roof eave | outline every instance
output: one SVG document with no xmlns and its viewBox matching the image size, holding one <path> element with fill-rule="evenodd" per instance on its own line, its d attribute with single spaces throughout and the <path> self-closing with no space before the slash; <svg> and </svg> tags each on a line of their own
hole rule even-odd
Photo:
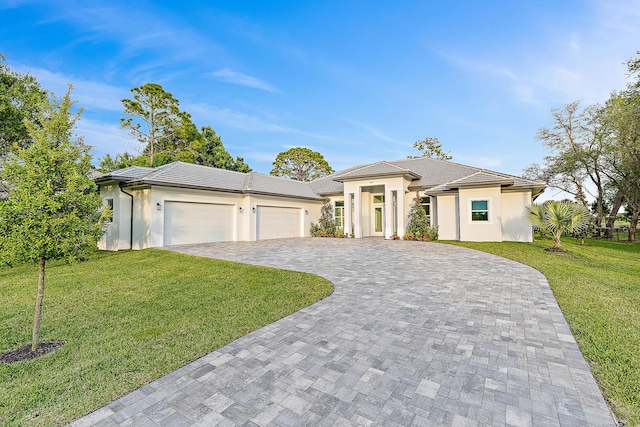
<svg viewBox="0 0 640 427">
<path fill-rule="evenodd" d="M 132 181 L 127 183 L 122 187 L 134 187 L 157 186 L 186 189 L 192 189 L 210 191 L 217 191 L 221 192 L 230 193 L 242 194 L 242 190 L 227 189 L 223 188 L 216 187 L 202 186 L 190 184 L 185 184 L 169 183 L 160 181 L 148 180 L 139 180 L 137 181 Z"/>
<path fill-rule="evenodd" d="M 337 176 L 332 179 L 337 182 L 354 181 L 367 179 L 374 178 L 382 178 L 380 177 L 395 178 L 401 176 L 408 179 L 412 180 L 416 180 L 421 178 L 421 176 L 414 173 L 415 172 L 407 171 L 408 172 L 389 173 L 369 174 L 365 174 L 356 176 L 344 177 Z"/>
</svg>

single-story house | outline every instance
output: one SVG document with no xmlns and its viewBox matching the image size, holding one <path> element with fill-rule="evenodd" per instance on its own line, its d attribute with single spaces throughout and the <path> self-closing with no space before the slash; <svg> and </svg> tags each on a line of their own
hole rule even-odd
<svg viewBox="0 0 640 427">
<path fill-rule="evenodd" d="M 311 222 L 317 223 L 323 203 L 328 199 L 335 207 L 335 224 L 356 238 L 379 236 L 389 239 L 396 235 L 402 237 L 411 203 L 417 198 L 424 207 L 432 224 L 438 227 L 440 239 L 470 241 L 532 241 L 532 227 L 524 215 L 525 209 L 545 189 L 545 183 L 438 159 L 424 157 L 392 161 L 386 161 L 356 166 L 308 183 L 253 172 L 242 173 L 179 162 L 153 168 L 134 166 L 100 175 L 96 179 L 102 197 L 113 210 L 113 216 L 98 247 L 108 250 L 139 249 L 179 244 L 227 241 L 244 241 L 309 236 Z"/>
</svg>

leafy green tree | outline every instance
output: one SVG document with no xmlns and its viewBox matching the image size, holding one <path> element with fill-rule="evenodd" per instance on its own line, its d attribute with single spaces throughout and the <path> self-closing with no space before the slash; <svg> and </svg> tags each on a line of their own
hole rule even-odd
<svg viewBox="0 0 640 427">
<path fill-rule="evenodd" d="M 4 56 L 0 54 L 0 160 L 11 151 L 28 146 L 32 140 L 24 123 L 25 118 L 37 124 L 39 104 L 47 98 L 47 93 L 40 85 L 35 78 L 27 74 L 22 74 L 14 71 L 6 64 Z"/>
<path fill-rule="evenodd" d="M 102 202 L 94 182 L 90 177 L 92 169 L 90 147 L 84 144 L 81 138 L 74 138 L 75 124 L 80 114 L 71 113 L 73 103 L 70 98 L 71 86 L 65 96 L 39 105 L 37 121 L 26 121 L 27 132 L 33 143 L 26 148 L 22 148 L 9 156 L 3 165 L 1 176 L 9 185 L 9 197 L 0 204 L 0 262 L 10 265 L 17 262 L 37 262 L 39 266 L 38 288 L 31 350 L 36 351 L 40 344 L 40 328 L 45 282 L 45 271 L 46 261 L 56 259 L 79 260 L 89 247 L 94 247 L 103 232 L 102 223 L 106 218 L 107 212 L 100 210 Z"/>
<path fill-rule="evenodd" d="M 107 154 L 99 160 L 98 171 L 105 173 L 117 170 L 126 168 L 130 166 L 136 165 L 136 161 L 137 157 L 125 151 L 124 153 L 118 153 L 113 157 L 109 154 Z M 139 164 L 145 166 L 149 159 L 145 157 L 143 164 Z"/>
<path fill-rule="evenodd" d="M 408 156 L 408 158 L 431 157 L 445 160 L 451 160 L 452 158 L 449 152 L 443 152 L 442 145 L 437 137 L 426 137 L 425 139 L 417 141 L 413 144 L 414 148 L 421 152 L 421 156 Z"/>
<path fill-rule="evenodd" d="M 421 204 L 421 198 L 416 197 L 411 204 L 407 219 L 406 230 L 407 234 L 413 236 L 414 238 L 418 236 L 426 236 L 430 234 L 431 230 L 429 219 L 424 208 Z"/>
<path fill-rule="evenodd" d="M 130 132 L 131 136 L 137 140 L 141 146 L 140 152 L 149 156 L 150 165 L 153 165 L 157 147 L 163 140 L 166 145 L 177 144 L 176 140 L 185 129 L 185 123 L 191 119 L 179 110 L 179 101 L 170 93 L 164 90 L 161 85 L 154 83 L 148 83 L 138 87 L 131 88 L 133 99 L 122 99 L 125 114 L 131 117 L 120 119 L 121 127 Z"/>
<path fill-rule="evenodd" d="M 591 220 L 591 218 L 588 208 L 581 204 L 571 202 L 566 200 L 560 201 L 555 201 L 551 200 L 540 204 L 532 204 L 528 209 L 528 216 L 534 227 L 537 227 L 550 233 L 553 239 L 553 247 L 550 249 L 558 251 L 562 250 L 561 243 L 561 237 L 565 232 L 574 233 L 579 233 L 588 227 Z"/>
<path fill-rule="evenodd" d="M 202 126 L 200 134 L 201 137 L 195 140 L 192 144 L 192 149 L 195 155 L 194 163 L 212 167 L 241 172 L 250 172 L 251 168 L 245 163 L 243 158 L 238 156 L 234 160 L 230 153 L 225 148 L 221 138 L 211 126 Z"/>
<path fill-rule="evenodd" d="M 270 173 L 271 175 L 289 178 L 293 180 L 302 181 L 311 181 L 329 175 L 334 171 L 321 154 L 304 147 L 295 147 L 283 152 L 279 153 L 273 163 L 273 168 Z"/>
<path fill-rule="evenodd" d="M 334 218 L 334 205 L 327 200 L 323 205 L 321 209 L 321 217 L 320 215 L 318 226 L 320 230 L 327 234 L 334 234 L 336 231 L 336 226 Z"/>
<path fill-rule="evenodd" d="M 550 152 L 542 166 L 535 164 L 525 169 L 524 175 L 531 179 L 544 181 L 551 187 L 559 189 L 573 195 L 581 203 L 587 207 L 587 194 L 595 197 L 597 225 L 600 225 L 603 217 L 602 213 L 605 200 L 608 180 L 604 171 L 610 144 L 610 123 L 600 105 L 593 105 L 582 108 L 578 101 L 567 104 L 562 108 L 555 108 L 551 110 L 552 126 L 539 129 L 536 137 Z M 596 192 L 590 192 L 591 187 Z"/>
</svg>

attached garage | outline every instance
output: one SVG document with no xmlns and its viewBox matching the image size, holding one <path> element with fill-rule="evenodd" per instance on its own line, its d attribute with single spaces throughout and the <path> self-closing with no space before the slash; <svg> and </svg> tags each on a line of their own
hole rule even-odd
<svg viewBox="0 0 640 427">
<path fill-rule="evenodd" d="M 263 206 L 257 206 L 257 226 L 256 239 L 261 240 L 281 238 L 303 237 L 302 218 L 302 209 L 298 208 Z"/>
<path fill-rule="evenodd" d="M 233 241 L 234 224 L 233 219 L 234 209 L 233 205 L 166 201 L 164 205 L 164 246 L 181 244 Z"/>
</svg>

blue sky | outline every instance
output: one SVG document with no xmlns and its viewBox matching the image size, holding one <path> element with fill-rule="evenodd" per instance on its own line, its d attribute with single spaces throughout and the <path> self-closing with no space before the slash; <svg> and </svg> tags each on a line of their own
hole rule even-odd
<svg viewBox="0 0 640 427">
<path fill-rule="evenodd" d="M 119 128 L 119 117 L 123 117 L 121 99 L 130 96 L 130 88 L 149 82 L 159 83 L 176 97 L 198 126 L 212 125 L 232 155 L 242 155 L 254 170 L 268 174 L 276 154 L 296 145 L 320 151 L 336 170 L 362 163 L 399 159 L 414 154 L 413 141 L 437 136 L 454 161 L 519 175 L 528 164 L 541 161 L 546 152 L 534 136 L 538 128 L 549 125 L 549 110 L 575 100 L 592 103 L 605 101 L 612 90 L 625 87 L 626 61 L 640 49 L 640 0 L 528 1 L 324 1 L 320 2 L 290 1 L 52 1 L 4 0 L 0 5 L 0 49 L 13 69 L 34 74 L 46 88 L 63 95 L 67 82 L 74 85 L 73 96 L 85 111 L 78 129 L 97 157 L 133 149 L 126 133 Z"/>
</svg>

